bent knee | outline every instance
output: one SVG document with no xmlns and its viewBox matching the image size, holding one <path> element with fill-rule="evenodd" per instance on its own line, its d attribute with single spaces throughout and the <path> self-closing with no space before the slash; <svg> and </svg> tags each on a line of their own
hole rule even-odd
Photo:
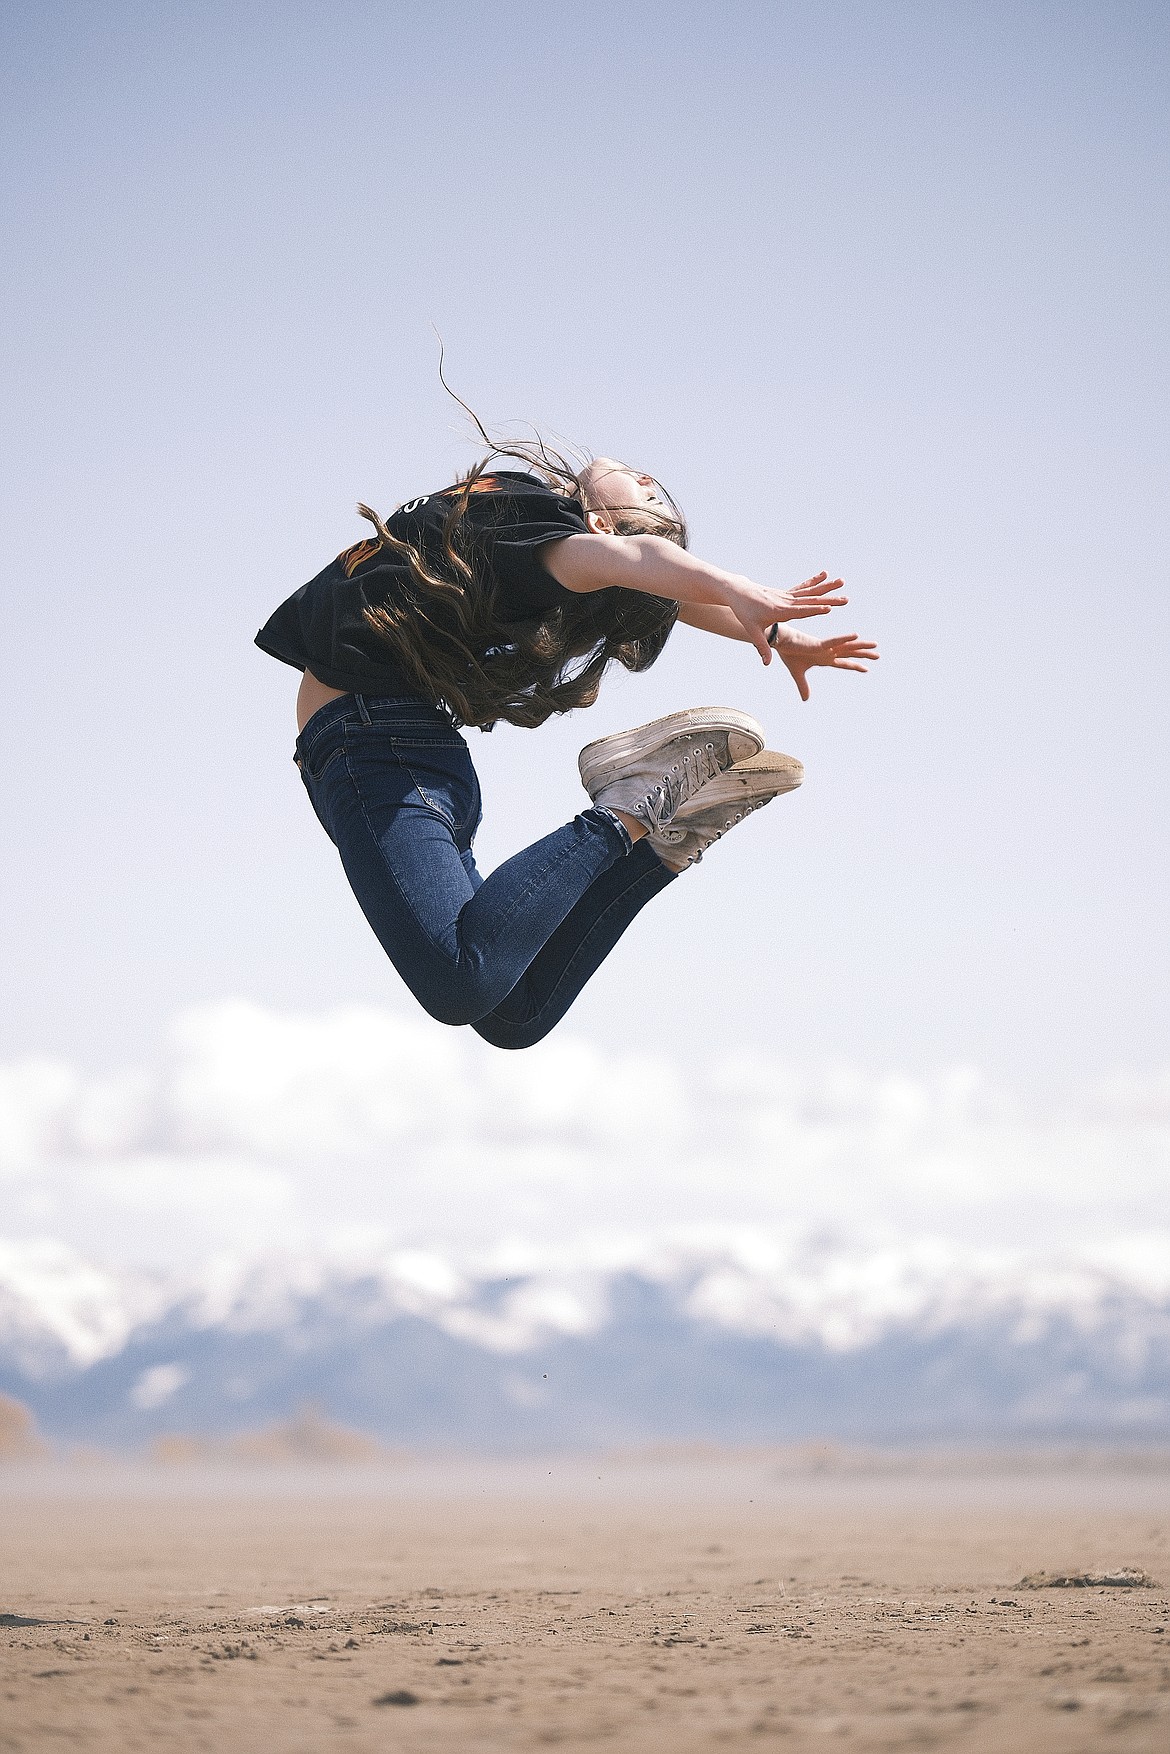
<svg viewBox="0 0 1170 1754">
<path fill-rule="evenodd" d="M 493 1016 L 489 1016 L 473 1022 L 472 1026 L 476 1033 L 491 1046 L 504 1050 L 517 1051 L 536 1045 L 548 1032 L 548 1027 L 529 1024 L 509 1024 Z"/>
<path fill-rule="evenodd" d="M 472 979 L 453 978 L 431 984 L 424 990 L 414 989 L 415 996 L 431 1017 L 441 1024 L 451 1027 L 464 1027 L 475 1024 L 486 1017 L 496 999 L 494 994 L 485 996 L 480 983 Z"/>
<path fill-rule="evenodd" d="M 445 1026 L 458 1028 L 474 1025 L 482 1014 L 481 1007 L 465 1003 L 454 1002 L 427 996 L 419 998 L 423 1007 L 434 1020 Z"/>
</svg>

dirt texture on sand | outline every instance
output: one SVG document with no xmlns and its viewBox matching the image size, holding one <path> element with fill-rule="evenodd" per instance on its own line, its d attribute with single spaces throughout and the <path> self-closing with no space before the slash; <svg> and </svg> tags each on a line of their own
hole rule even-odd
<svg viewBox="0 0 1170 1754">
<path fill-rule="evenodd" d="M 1164 1753 L 1170 1748 L 1170 1570 L 1170 1483 L 1165 1480 L 782 1480 L 762 1464 L 690 1472 L 547 1465 L 509 1478 L 472 1469 L 339 1482 L 31 1480 L 0 1488 L 0 1751 L 19 1754 L 72 1745 L 100 1754 L 142 1750 L 213 1750 L 220 1754 L 607 1748 L 676 1754 L 709 1749 L 998 1750 Z M 1141 1584 L 1036 1587 L 1037 1575 L 1145 1573 Z"/>
</svg>

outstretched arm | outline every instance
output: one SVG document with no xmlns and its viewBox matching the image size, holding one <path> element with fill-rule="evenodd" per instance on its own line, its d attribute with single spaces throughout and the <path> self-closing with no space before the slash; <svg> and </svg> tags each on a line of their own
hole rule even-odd
<svg viewBox="0 0 1170 1754">
<path fill-rule="evenodd" d="M 708 606 L 729 612 L 741 632 L 731 635 L 752 642 L 766 665 L 773 656 L 767 633 L 772 624 L 823 614 L 848 600 L 838 593 L 841 581 L 828 581 L 824 573 L 789 591 L 774 590 L 704 562 L 666 539 L 650 535 L 624 536 L 600 532 L 574 535 L 545 545 L 540 552 L 543 564 L 561 586 L 577 592 L 590 592 L 615 587 L 640 591 L 678 601 L 685 618 L 687 610 Z"/>
</svg>

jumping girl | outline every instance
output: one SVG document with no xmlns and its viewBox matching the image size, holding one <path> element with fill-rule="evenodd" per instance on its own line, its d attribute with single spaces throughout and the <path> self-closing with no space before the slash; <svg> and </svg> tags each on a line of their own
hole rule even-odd
<svg viewBox="0 0 1170 1754">
<path fill-rule="evenodd" d="M 847 602 L 824 573 L 786 592 L 763 587 L 688 554 L 685 519 L 653 477 L 603 457 L 580 468 L 538 443 L 496 446 L 454 486 L 404 502 L 387 520 L 359 505 L 375 534 L 351 547 L 280 606 L 256 638 L 261 649 L 301 670 L 296 759 L 317 816 L 336 846 L 355 896 L 391 962 L 424 1008 L 442 1023 L 470 1026 L 497 1048 L 527 1048 L 554 1027 L 641 908 L 743 816 L 801 783 L 800 762 L 767 750 L 759 723 L 736 709 L 693 708 L 587 746 L 579 762 L 591 806 L 481 879 L 471 849 L 481 813 L 479 784 L 460 725 L 537 727 L 551 715 L 591 705 L 610 662 L 641 672 L 658 659 L 675 621 L 753 645 L 766 665 L 778 652 L 805 700 L 812 666 L 863 671 L 878 651 L 855 635 L 819 640 L 788 625 Z"/>
</svg>

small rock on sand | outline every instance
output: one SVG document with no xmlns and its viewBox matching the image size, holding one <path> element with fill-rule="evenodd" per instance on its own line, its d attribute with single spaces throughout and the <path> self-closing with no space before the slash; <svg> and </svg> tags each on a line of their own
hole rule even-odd
<svg viewBox="0 0 1170 1754">
<path fill-rule="evenodd" d="M 1094 1587 L 1131 1588 L 1155 1588 L 1159 1586 L 1149 1573 L 1135 1568 L 1119 1568 L 1107 1571 L 1034 1572 L 1021 1578 L 1015 1587 L 1028 1589 Z"/>
</svg>

